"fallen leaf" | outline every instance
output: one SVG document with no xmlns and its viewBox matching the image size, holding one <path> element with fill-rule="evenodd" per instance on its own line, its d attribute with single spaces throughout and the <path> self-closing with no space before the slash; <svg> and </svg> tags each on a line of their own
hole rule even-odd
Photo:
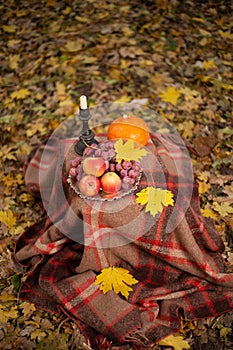
<svg viewBox="0 0 233 350">
<path fill-rule="evenodd" d="M 20 305 L 20 309 L 22 309 L 23 314 L 27 319 L 35 310 L 36 312 L 36 309 L 34 305 L 30 303 L 26 302 L 24 302 Z"/>
<path fill-rule="evenodd" d="M 171 335 L 161 340 L 155 344 L 162 346 L 168 346 L 173 347 L 174 350 L 179 350 L 190 349 L 190 346 L 187 341 L 186 341 L 180 336 L 175 335 Z"/>
<path fill-rule="evenodd" d="M 42 119 L 38 119 L 33 123 L 29 123 L 27 126 L 26 135 L 27 137 L 31 137 L 37 133 L 38 132 L 42 135 L 46 134 L 47 132 L 47 128 L 45 127 L 44 122 Z"/>
<path fill-rule="evenodd" d="M 213 134 L 206 136 L 198 135 L 193 141 L 194 145 L 196 150 L 200 156 L 206 156 L 210 154 L 211 153 L 211 149 L 215 146 L 218 141 L 218 140 L 217 136 L 213 133 Z"/>
<path fill-rule="evenodd" d="M 6 302 L 13 301 L 17 300 L 17 297 L 13 294 L 2 294 L 0 297 L 0 301 L 2 302 Z"/>
<path fill-rule="evenodd" d="M 2 25 L 1 27 L 4 31 L 8 33 L 12 33 L 16 32 L 17 27 L 13 25 Z"/>
<path fill-rule="evenodd" d="M 83 49 L 83 45 L 82 41 L 79 40 L 81 39 L 78 39 L 74 41 L 70 40 L 69 42 L 68 40 L 65 46 L 64 47 L 65 50 L 69 52 L 74 52 L 81 51 Z"/>
<path fill-rule="evenodd" d="M 226 202 L 220 204 L 217 202 L 213 202 L 213 206 L 214 210 L 218 212 L 220 215 L 224 217 L 230 214 L 233 214 L 233 208 L 230 203 L 226 203 Z"/>
<path fill-rule="evenodd" d="M 16 222 L 16 218 L 12 212 L 13 211 L 7 210 L 9 211 L 0 211 L 0 222 L 2 222 L 7 226 L 9 231 L 13 228 Z"/>
<path fill-rule="evenodd" d="M 15 147 L 5 145 L 0 148 L 0 156 L 3 161 L 8 160 L 15 160 L 16 162 L 16 158 L 14 154 L 16 151 Z"/>
<path fill-rule="evenodd" d="M 216 66 L 214 60 L 206 60 L 208 61 L 203 61 L 203 67 L 205 70 L 214 69 L 218 67 Z"/>
<path fill-rule="evenodd" d="M 169 86 L 166 90 L 159 94 L 159 95 L 164 102 L 169 102 L 173 104 L 174 105 L 176 105 L 181 94 L 180 95 L 180 91 L 172 86 Z"/>
<path fill-rule="evenodd" d="M 193 135 L 193 130 L 195 125 L 194 124 L 192 121 L 193 120 L 186 120 L 178 126 L 178 130 L 182 132 L 182 136 L 185 138 L 191 138 Z"/>
<path fill-rule="evenodd" d="M 30 95 L 30 91 L 28 89 L 24 88 L 21 89 L 13 92 L 12 92 L 10 96 L 12 100 L 13 99 L 24 99 L 28 96 Z"/>
<path fill-rule="evenodd" d="M 208 190 L 209 190 L 211 186 L 209 182 L 209 174 L 206 172 L 202 172 L 198 177 L 197 181 L 199 186 L 199 193 L 202 194 L 206 192 L 208 192 Z"/>
<path fill-rule="evenodd" d="M 66 98 L 67 94 L 66 93 L 66 87 L 63 83 L 57 82 L 56 83 L 56 87 L 57 95 L 59 100 L 64 100 L 62 99 Z"/>
<path fill-rule="evenodd" d="M 46 6 L 47 6 L 50 7 L 48 6 L 55 7 L 56 5 L 56 0 L 46 0 Z"/>
<path fill-rule="evenodd" d="M 17 308 L 17 306 L 12 306 L 10 310 L 3 309 L 0 304 L 0 323 L 4 323 L 8 322 L 9 319 L 14 319 L 18 317 L 18 311 L 16 310 Z"/>
<path fill-rule="evenodd" d="M 200 181 L 198 181 L 199 187 L 198 187 L 200 195 L 201 194 L 202 194 L 206 192 L 208 192 L 209 188 L 210 190 L 211 185 L 208 183 Z"/>
<path fill-rule="evenodd" d="M 211 209 L 207 208 L 203 208 L 205 209 L 201 209 L 201 212 L 204 217 L 209 217 L 214 219 L 218 219 L 217 218 L 216 212 L 215 214 Z"/>
<path fill-rule="evenodd" d="M 147 151 L 143 148 L 134 147 L 137 146 L 133 140 L 129 140 L 124 143 L 122 139 L 115 141 L 114 147 L 116 154 L 116 160 L 117 162 L 121 162 L 121 160 L 129 161 L 133 160 L 138 162 L 141 158 L 147 154 Z"/>
<path fill-rule="evenodd" d="M 229 31 L 225 31 L 219 30 L 218 32 L 220 35 L 221 36 L 226 39 L 233 40 L 233 34 Z"/>
<path fill-rule="evenodd" d="M 35 331 L 31 332 L 30 337 L 32 340 L 35 339 L 37 339 L 39 341 L 44 338 L 47 334 L 46 332 L 39 330 L 41 329 L 36 329 Z"/>
<path fill-rule="evenodd" d="M 223 326 L 220 330 L 220 337 L 224 338 L 224 341 L 227 342 L 228 340 L 228 333 L 229 335 L 232 331 L 232 328 L 230 327 L 225 327 Z"/>
<path fill-rule="evenodd" d="M 126 298 L 128 298 L 129 292 L 133 290 L 129 286 L 137 283 L 138 281 L 134 278 L 132 276 L 127 269 L 126 269 L 119 267 L 109 267 L 101 270 L 101 273 L 97 276 L 95 281 L 94 284 L 98 284 L 100 285 L 99 289 L 103 291 L 104 295 L 105 294 L 109 291 L 114 290 L 114 292 L 118 294 L 120 293 Z"/>
<path fill-rule="evenodd" d="M 172 192 L 168 190 L 164 190 L 160 188 L 148 187 L 146 187 L 136 194 L 137 198 L 136 199 L 136 203 L 143 205 L 147 204 L 146 205 L 145 211 L 150 213 L 153 216 L 162 211 L 164 206 L 166 207 L 170 205 L 174 206 L 173 194 Z"/>
<path fill-rule="evenodd" d="M 113 102 L 115 103 L 122 103 L 122 104 L 130 101 L 130 98 L 126 95 L 121 96 L 119 99 L 118 99 Z"/>
<path fill-rule="evenodd" d="M 8 57 L 9 63 L 9 68 L 13 70 L 17 70 L 18 68 L 18 63 L 20 59 L 20 55 L 16 54 L 12 55 L 9 55 L 9 59 Z"/>
</svg>

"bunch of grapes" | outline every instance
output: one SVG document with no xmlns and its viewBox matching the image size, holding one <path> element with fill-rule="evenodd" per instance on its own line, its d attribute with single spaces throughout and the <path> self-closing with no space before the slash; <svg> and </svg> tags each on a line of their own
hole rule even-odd
<svg viewBox="0 0 233 350">
<path fill-rule="evenodd" d="M 120 177 L 122 181 L 122 189 L 128 190 L 134 186 L 142 170 L 140 163 L 133 160 L 129 161 L 122 160 L 121 162 L 116 162 L 116 153 L 114 147 L 114 141 L 101 142 L 101 143 L 97 145 L 95 144 L 91 146 L 86 148 L 84 152 L 83 157 L 93 157 L 102 158 L 105 160 L 106 168 L 106 172 L 113 172 L 117 173 Z M 79 181 L 84 174 L 82 167 L 82 156 L 78 156 L 71 161 L 70 176 L 75 177 Z"/>
</svg>

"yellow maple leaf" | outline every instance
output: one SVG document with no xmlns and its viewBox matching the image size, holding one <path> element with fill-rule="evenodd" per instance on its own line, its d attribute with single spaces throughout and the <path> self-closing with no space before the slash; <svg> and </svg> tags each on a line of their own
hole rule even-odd
<svg viewBox="0 0 233 350">
<path fill-rule="evenodd" d="M 209 182 L 208 181 L 208 177 L 207 172 L 202 172 L 204 173 L 201 173 L 198 177 L 197 183 L 198 182 L 199 193 L 202 194 L 206 192 L 208 192 L 208 190 L 209 190 L 211 186 Z"/>
<path fill-rule="evenodd" d="M 206 60 L 208 61 L 203 61 L 203 68 L 207 70 L 210 69 L 218 68 L 217 67 L 215 64 L 214 60 Z"/>
<path fill-rule="evenodd" d="M 36 311 L 36 309 L 34 305 L 27 302 L 23 302 L 20 306 L 20 310 L 21 308 L 24 316 L 25 317 L 27 318 L 30 315 L 35 311 Z"/>
<path fill-rule="evenodd" d="M 13 228 L 16 222 L 16 218 L 12 212 L 13 211 L 7 210 L 9 211 L 2 211 L 1 209 L 0 214 L 0 222 L 2 222 L 8 227 L 9 231 Z"/>
<path fill-rule="evenodd" d="M 55 7 L 56 5 L 56 0 L 46 0 L 46 6 L 50 7 L 49 6 Z"/>
<path fill-rule="evenodd" d="M 17 27 L 13 25 L 2 25 L 2 29 L 6 32 L 8 33 L 12 33 L 16 32 Z"/>
<path fill-rule="evenodd" d="M 46 134 L 47 133 L 47 129 L 45 125 L 44 126 L 44 121 L 41 119 L 39 119 L 34 122 L 27 125 L 26 135 L 27 137 L 31 137 L 38 132 L 42 135 Z"/>
<path fill-rule="evenodd" d="M 137 197 L 135 202 L 142 205 L 146 204 L 145 211 L 150 213 L 154 217 L 157 213 L 162 211 L 164 206 L 168 206 L 169 205 L 174 206 L 173 194 L 172 192 L 168 190 L 164 190 L 160 188 L 156 188 L 151 186 L 143 189 L 140 192 L 136 193 Z"/>
<path fill-rule="evenodd" d="M 217 218 L 217 216 L 212 210 L 208 208 L 203 208 L 205 209 L 201 209 L 201 212 L 204 217 L 209 217 L 215 219 Z"/>
<path fill-rule="evenodd" d="M 122 103 L 123 104 L 130 101 L 130 98 L 126 95 L 121 96 L 119 99 L 118 99 L 113 102 L 115 103 Z"/>
<path fill-rule="evenodd" d="M 223 38 L 231 40 L 233 39 L 233 34 L 229 31 L 225 31 L 219 30 L 218 32 Z"/>
<path fill-rule="evenodd" d="M 101 273 L 97 276 L 95 281 L 94 284 L 98 284 L 100 285 L 99 289 L 103 291 L 104 295 L 105 294 L 109 291 L 114 290 L 114 292 L 118 294 L 120 293 L 126 298 L 128 298 L 129 292 L 133 290 L 129 286 L 137 283 L 138 281 L 130 274 L 128 270 L 120 267 L 109 267 L 101 270 Z"/>
<path fill-rule="evenodd" d="M 231 203 L 226 203 L 226 202 L 219 204 L 218 202 L 214 202 L 213 205 L 214 210 L 218 212 L 220 215 L 224 217 L 230 214 L 233 214 L 233 207 L 229 204 Z"/>
<path fill-rule="evenodd" d="M 159 94 L 159 95 L 164 102 L 169 102 L 175 105 L 176 105 L 179 98 L 181 94 L 180 95 L 180 91 L 172 86 L 169 86 L 168 88 Z"/>
<path fill-rule="evenodd" d="M 20 59 L 20 55 L 16 54 L 12 54 L 14 55 L 9 55 L 8 59 L 9 63 L 9 68 L 13 70 L 19 69 L 18 68 L 18 62 Z"/>
<path fill-rule="evenodd" d="M 134 141 L 132 140 L 127 140 L 124 144 L 122 139 L 120 139 L 116 141 L 114 147 L 116 154 L 116 161 L 119 162 L 122 160 L 129 161 L 133 160 L 138 162 L 140 159 L 148 153 L 144 148 L 135 147 L 136 145 Z"/>
<path fill-rule="evenodd" d="M 183 87 L 185 88 L 181 88 L 180 91 L 179 89 L 180 93 L 184 94 L 186 100 L 188 101 L 194 99 L 192 98 L 197 98 L 200 94 L 197 90 L 193 90 L 187 87 Z"/>
<path fill-rule="evenodd" d="M 232 85 L 225 83 L 221 83 L 220 86 L 224 89 L 228 91 L 233 90 L 233 85 Z"/>
<path fill-rule="evenodd" d="M 16 148 L 9 146 L 5 145 L 1 147 L 0 152 L 0 156 L 2 160 L 2 161 L 9 160 L 15 160 L 15 161 L 17 160 L 14 154 L 16 150 L 14 149 Z"/>
<path fill-rule="evenodd" d="M 16 319 L 18 316 L 18 311 L 16 310 L 17 306 L 12 306 L 10 310 L 2 309 L 0 305 L 0 323 L 4 323 L 8 322 L 9 319 Z"/>
<path fill-rule="evenodd" d="M 64 100 L 62 99 L 66 98 L 67 94 L 66 93 L 66 87 L 63 83 L 57 82 L 56 83 L 56 89 L 59 101 L 60 100 Z"/>
<path fill-rule="evenodd" d="M 47 336 L 47 333 L 43 331 L 39 330 L 41 329 L 37 329 L 33 331 L 32 331 L 30 335 L 30 337 L 32 340 L 37 339 L 38 341 L 42 339 L 46 336 Z"/>
<path fill-rule="evenodd" d="M 1 302 L 4 302 L 2 303 L 6 302 L 13 301 L 17 300 L 17 297 L 15 295 L 11 294 L 2 294 L 0 297 Z"/>
<path fill-rule="evenodd" d="M 71 40 L 67 41 L 66 45 L 65 45 L 64 49 L 69 52 L 75 52 L 79 51 L 83 49 L 83 43 L 79 40 L 81 39 L 78 39 L 74 41 Z"/>
<path fill-rule="evenodd" d="M 194 122 L 193 124 L 192 120 L 185 120 L 183 123 L 179 124 L 178 129 L 180 131 L 182 131 L 182 135 L 184 138 L 191 137 L 193 136 Z"/>
<path fill-rule="evenodd" d="M 13 92 L 12 92 L 10 96 L 11 96 L 11 99 L 24 99 L 28 96 L 30 95 L 30 91 L 28 89 L 24 88 L 21 89 Z"/>
<path fill-rule="evenodd" d="M 158 345 L 162 346 L 166 346 L 173 347 L 174 350 L 177 350 L 190 349 L 190 346 L 187 341 L 186 341 L 181 337 L 183 336 L 171 335 L 163 339 L 156 343 Z"/>
</svg>

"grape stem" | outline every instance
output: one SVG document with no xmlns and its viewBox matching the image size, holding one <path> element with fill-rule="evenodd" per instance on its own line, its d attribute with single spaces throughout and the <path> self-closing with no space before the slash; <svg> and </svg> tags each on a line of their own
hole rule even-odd
<svg viewBox="0 0 233 350">
<path fill-rule="evenodd" d="M 83 137 L 81 139 L 85 146 L 89 148 L 95 149 L 95 150 L 99 148 L 97 147 L 95 147 L 90 145 L 85 141 Z"/>
</svg>

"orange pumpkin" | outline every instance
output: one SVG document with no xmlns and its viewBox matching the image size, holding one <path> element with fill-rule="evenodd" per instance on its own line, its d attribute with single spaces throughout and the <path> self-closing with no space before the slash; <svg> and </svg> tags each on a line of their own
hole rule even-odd
<svg viewBox="0 0 233 350">
<path fill-rule="evenodd" d="M 150 136 L 149 132 L 149 128 L 144 120 L 136 116 L 132 115 L 127 116 L 123 116 L 118 118 L 113 121 L 109 126 L 107 133 L 107 138 L 110 140 L 115 140 L 120 138 L 128 140 L 130 139 L 144 146 L 147 144 Z"/>
</svg>

